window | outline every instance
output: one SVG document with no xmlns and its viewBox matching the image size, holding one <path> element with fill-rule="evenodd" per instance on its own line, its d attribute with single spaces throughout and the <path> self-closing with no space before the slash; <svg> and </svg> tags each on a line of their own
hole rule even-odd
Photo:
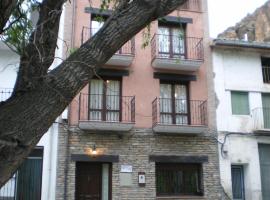
<svg viewBox="0 0 270 200">
<path fill-rule="evenodd" d="M 270 83 L 270 58 L 262 57 L 261 60 L 262 67 L 262 71 L 263 79 L 264 83 Z"/>
<path fill-rule="evenodd" d="M 166 196 L 189 195 L 203 195 L 202 186 L 202 168 L 201 164 L 188 164 L 172 163 L 168 164 L 162 163 L 156 163 L 156 182 L 157 196 Z"/>
<path fill-rule="evenodd" d="M 104 24 L 108 17 L 107 15 L 98 16 L 94 15 L 92 15 L 91 25 L 90 32 L 90 36 L 94 36 L 100 29 Z M 121 47 L 116 53 L 116 54 L 120 54 L 127 55 L 134 54 L 134 39 L 133 39 L 131 40 L 130 40 Z"/>
<path fill-rule="evenodd" d="M 244 191 L 244 179 L 243 166 L 233 165 L 232 164 L 231 171 L 232 181 L 232 185 L 233 199 L 236 200 L 244 200 L 245 198 Z"/>
<path fill-rule="evenodd" d="M 197 11 L 201 12 L 202 10 L 201 1 L 199 0 L 187 0 L 189 1 L 185 1 L 187 2 L 183 4 L 177 9 L 181 10 L 196 11 Z"/>
<path fill-rule="evenodd" d="M 248 115 L 250 114 L 249 107 L 249 101 L 248 92 L 240 92 L 232 91 L 231 94 L 232 112 L 233 115 Z"/>
<path fill-rule="evenodd" d="M 98 31 L 104 24 L 104 20 L 105 21 L 107 17 L 105 16 L 100 16 L 92 15 L 91 18 L 92 16 L 91 25 L 91 36 L 95 35 Z"/>
<path fill-rule="evenodd" d="M 163 83 L 161 84 L 160 85 L 160 121 L 161 123 L 170 124 L 179 124 L 184 125 L 188 124 L 188 93 L 187 88 L 188 88 L 186 84 L 175 84 Z"/>
<path fill-rule="evenodd" d="M 185 31 L 183 27 L 173 26 L 165 26 L 161 25 L 163 26 L 159 26 L 158 30 L 159 48 L 159 55 L 161 55 L 163 57 L 168 57 L 172 58 L 177 57 L 177 58 L 181 57 L 185 57 L 185 51 L 186 53 L 185 46 Z"/>
<path fill-rule="evenodd" d="M 118 80 L 107 79 L 103 80 L 94 79 L 90 81 L 89 91 L 89 118 L 90 120 L 99 121 L 112 121 L 117 122 L 121 120 L 120 111 L 121 106 L 120 105 L 120 100 L 121 82 L 122 81 Z"/>
<path fill-rule="evenodd" d="M 270 129 L 270 93 L 263 93 L 262 96 L 262 103 L 263 109 L 262 107 L 263 115 L 263 119 L 264 129 Z"/>
</svg>

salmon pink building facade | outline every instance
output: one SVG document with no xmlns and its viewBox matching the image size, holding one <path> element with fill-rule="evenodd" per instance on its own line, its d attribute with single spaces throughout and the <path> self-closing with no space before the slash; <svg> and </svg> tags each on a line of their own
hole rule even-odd
<svg viewBox="0 0 270 200">
<path fill-rule="evenodd" d="M 83 90 L 78 94 L 69 107 L 69 116 L 67 122 L 59 132 L 59 155 L 57 189 L 57 199 L 96 200 L 102 200 L 181 199 L 185 198 L 194 199 L 221 199 L 217 146 L 214 128 L 211 124 L 212 115 L 209 106 L 209 97 L 207 73 L 207 63 L 208 49 L 205 44 L 208 37 L 207 5 L 205 0 L 191 0 L 166 17 L 152 23 L 150 27 L 150 39 L 148 29 L 143 30 L 126 43 L 102 68 Z M 91 6 L 87 0 L 74 1 L 65 7 L 65 39 L 72 48 L 77 48 L 96 33 L 113 11 L 109 9 L 100 11 L 100 0 L 91 1 Z"/>
</svg>

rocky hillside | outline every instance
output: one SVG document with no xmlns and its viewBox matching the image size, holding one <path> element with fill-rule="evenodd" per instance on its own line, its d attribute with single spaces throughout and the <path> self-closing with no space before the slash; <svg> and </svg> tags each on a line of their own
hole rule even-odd
<svg viewBox="0 0 270 200">
<path fill-rule="evenodd" d="M 227 39 L 237 40 L 241 40 L 246 39 L 250 41 L 266 42 L 270 42 L 270 0 L 269 0 L 261 7 L 257 9 L 256 10 L 253 14 L 248 14 L 247 16 L 234 26 L 229 28 L 222 33 L 218 35 L 218 38 Z"/>
</svg>

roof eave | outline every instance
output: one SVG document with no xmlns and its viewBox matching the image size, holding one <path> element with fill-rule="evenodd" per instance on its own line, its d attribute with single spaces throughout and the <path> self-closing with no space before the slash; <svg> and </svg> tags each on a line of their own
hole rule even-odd
<svg viewBox="0 0 270 200">
<path fill-rule="evenodd" d="M 245 41 L 237 40 L 219 39 L 214 39 L 212 42 L 211 47 L 213 48 L 217 47 L 226 48 L 246 49 L 248 50 L 249 49 L 257 50 L 270 51 L 270 43 L 262 42 L 255 42 Z"/>
</svg>

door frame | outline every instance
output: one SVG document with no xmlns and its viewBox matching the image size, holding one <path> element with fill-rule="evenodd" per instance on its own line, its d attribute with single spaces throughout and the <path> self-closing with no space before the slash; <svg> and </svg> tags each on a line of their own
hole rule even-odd
<svg viewBox="0 0 270 200">
<path fill-rule="evenodd" d="M 77 173 L 78 175 L 78 169 L 77 165 L 80 163 L 85 163 L 86 165 L 86 163 L 90 165 L 93 164 L 98 164 L 100 166 L 101 170 L 101 176 L 100 174 L 101 179 L 100 184 L 101 182 L 100 190 L 101 188 L 100 194 L 101 194 L 100 198 L 102 199 L 102 164 L 108 164 L 109 166 L 109 187 L 108 185 L 109 189 L 109 200 L 112 200 L 112 163 L 108 162 L 93 162 L 77 161 L 75 164 L 75 200 L 78 200 L 76 199 L 77 197 L 77 182 L 78 178 Z"/>
<path fill-rule="evenodd" d="M 244 166 L 242 165 L 232 164 L 231 167 L 231 173 L 232 175 L 232 170 L 235 169 L 239 169 L 241 173 L 241 187 L 242 187 L 241 189 L 243 197 L 242 199 L 234 199 L 233 197 L 233 200 L 244 200 L 246 199 L 245 190 L 245 185 L 244 170 Z M 233 191 L 233 188 L 232 189 Z"/>
</svg>

